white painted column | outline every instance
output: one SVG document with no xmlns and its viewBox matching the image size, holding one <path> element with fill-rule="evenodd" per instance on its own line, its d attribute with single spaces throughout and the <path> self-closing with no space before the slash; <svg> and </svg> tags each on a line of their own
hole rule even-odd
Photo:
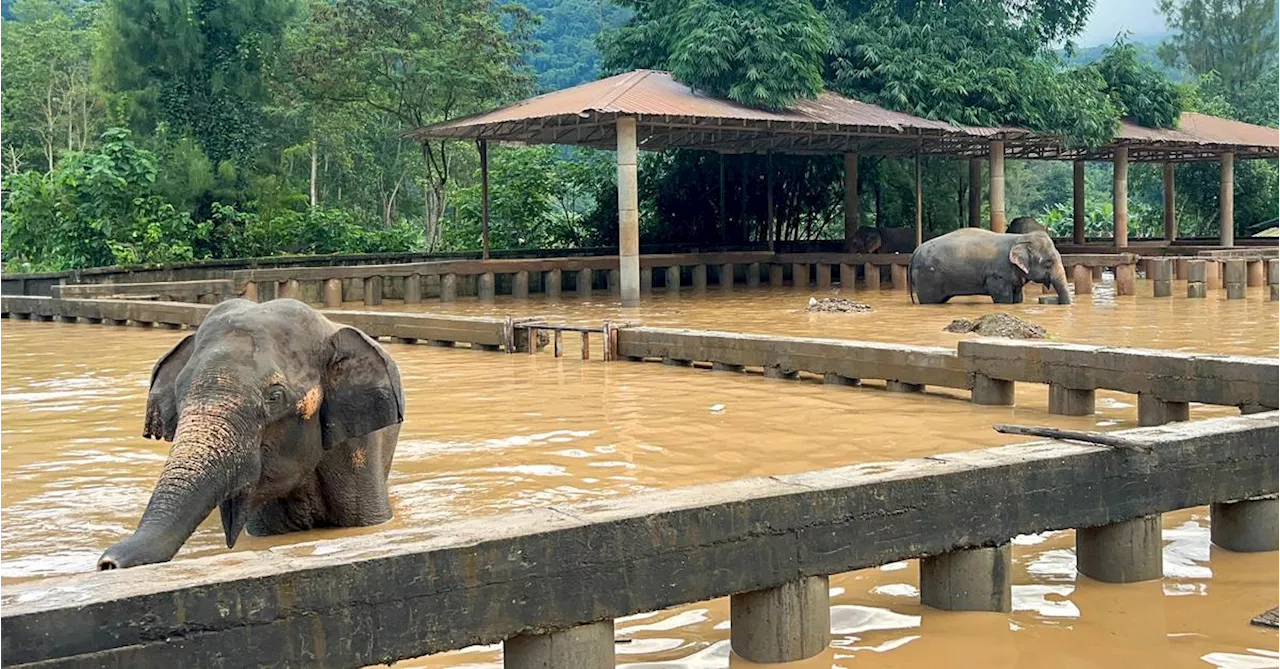
<svg viewBox="0 0 1280 669">
<path fill-rule="evenodd" d="M 1220 245 L 1228 247 L 1234 246 L 1234 169 L 1233 152 L 1223 152 L 1221 156 L 1220 179 Z"/>
<path fill-rule="evenodd" d="M 638 222 L 637 141 L 636 118 L 623 116 L 617 119 L 617 141 L 619 232 L 620 293 L 622 306 L 638 306 L 640 293 L 640 282 Z"/>
<path fill-rule="evenodd" d="M 1128 194 L 1127 190 L 1128 174 L 1128 147 L 1116 147 L 1113 153 L 1113 243 L 1118 248 L 1127 247 L 1128 219 Z"/>
<path fill-rule="evenodd" d="M 1006 232 L 1004 156 L 1004 142 L 999 140 L 992 140 L 990 144 L 989 166 L 990 180 L 989 194 L 990 204 L 990 229 L 995 232 Z"/>
</svg>

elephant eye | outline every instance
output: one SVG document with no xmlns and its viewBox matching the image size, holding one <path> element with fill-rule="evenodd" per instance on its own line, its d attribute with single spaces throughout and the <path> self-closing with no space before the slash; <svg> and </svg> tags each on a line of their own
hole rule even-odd
<svg viewBox="0 0 1280 669">
<path fill-rule="evenodd" d="M 285 398 L 284 390 L 279 386 L 273 386 L 267 389 L 266 400 L 269 404 L 277 405 L 283 402 Z"/>
</svg>

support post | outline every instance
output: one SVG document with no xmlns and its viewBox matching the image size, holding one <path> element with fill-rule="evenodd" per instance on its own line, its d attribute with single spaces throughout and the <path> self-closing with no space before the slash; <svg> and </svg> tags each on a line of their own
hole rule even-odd
<svg viewBox="0 0 1280 669">
<path fill-rule="evenodd" d="M 727 227 L 726 206 L 726 180 L 725 161 L 724 152 L 718 153 L 718 176 L 719 196 L 717 213 L 720 232 L 724 241 L 728 242 L 730 238 L 729 232 Z"/>
<path fill-rule="evenodd" d="M 665 269 L 666 291 L 670 294 L 679 292 L 681 280 L 680 270 L 680 266 L 669 266 Z"/>
<path fill-rule="evenodd" d="M 383 289 L 383 280 L 381 276 L 372 276 L 364 279 L 364 304 L 370 306 L 382 305 Z"/>
<path fill-rule="evenodd" d="M 855 290 L 856 282 L 856 265 L 844 263 L 839 264 L 839 273 L 840 284 L 843 289 L 850 290 Z"/>
<path fill-rule="evenodd" d="M 1206 298 L 1206 293 L 1207 263 L 1203 260 L 1189 260 L 1187 263 L 1187 294 L 1188 298 Z"/>
<path fill-rule="evenodd" d="M 483 300 L 490 300 L 494 298 L 496 294 L 496 278 L 494 272 L 485 272 L 480 275 L 478 287 L 478 297 Z"/>
<path fill-rule="evenodd" d="M 815 289 L 822 290 L 830 289 L 831 285 L 831 265 L 824 263 L 818 263 L 814 265 L 815 281 Z"/>
<path fill-rule="evenodd" d="M 697 292 L 702 292 L 706 290 L 707 284 L 707 266 L 704 264 L 697 264 L 692 267 L 692 281 L 693 289 Z"/>
<path fill-rule="evenodd" d="M 512 290 L 513 297 L 520 299 L 524 299 L 528 297 L 529 291 L 529 272 L 526 270 L 520 270 L 514 274 Z"/>
<path fill-rule="evenodd" d="M 1163 166 L 1164 224 L 1164 239 L 1168 242 L 1174 241 L 1177 237 L 1176 202 L 1175 167 L 1173 163 L 1165 162 Z"/>
<path fill-rule="evenodd" d="M 1265 260 L 1260 259 L 1247 260 L 1247 278 L 1246 285 L 1249 287 L 1260 287 L 1266 284 Z"/>
<path fill-rule="evenodd" d="M 1015 389 L 1014 381 L 995 379 L 979 373 L 974 375 L 974 383 L 971 393 L 971 400 L 973 404 L 996 406 L 1010 406 L 1014 405 Z"/>
<path fill-rule="evenodd" d="M 732 595 L 730 599 L 730 626 L 731 648 L 738 656 L 755 663 L 775 663 L 799 661 L 817 655 L 828 647 L 830 627 L 830 609 L 827 576 L 812 576 L 801 578 L 778 587 Z"/>
<path fill-rule="evenodd" d="M 1073 164 L 1073 194 L 1072 198 L 1073 208 L 1073 243 L 1080 245 L 1086 244 L 1085 225 L 1085 162 L 1077 159 Z"/>
<path fill-rule="evenodd" d="M 490 203 L 487 140 L 478 140 L 478 145 L 481 173 L 482 255 L 482 259 L 486 260 L 490 259 Z"/>
<path fill-rule="evenodd" d="M 642 294 L 651 294 L 653 286 L 653 272 L 651 267 L 642 267 L 640 271 L 640 289 Z"/>
<path fill-rule="evenodd" d="M 341 279 L 332 278 L 325 280 L 323 288 L 323 301 L 326 308 L 332 309 L 341 307 L 343 300 L 343 289 Z"/>
<path fill-rule="evenodd" d="M 1128 147 L 1116 147 L 1113 152 L 1113 238 L 1114 246 L 1118 248 L 1127 247 L 1128 225 Z M 1117 280 L 1119 281 L 1119 270 L 1117 266 Z"/>
<path fill-rule="evenodd" d="M 760 271 L 761 267 L 759 262 L 755 262 L 747 264 L 747 286 L 754 289 L 760 285 Z"/>
<path fill-rule="evenodd" d="M 775 228 L 774 176 L 773 173 L 773 153 L 768 152 L 766 162 L 766 220 L 767 224 L 766 233 L 766 238 L 768 242 L 768 247 L 770 251 L 775 250 L 776 245 L 776 241 L 779 236 Z"/>
<path fill-rule="evenodd" d="M 1150 394 L 1138 393 L 1138 421 L 1140 427 L 1156 426 L 1172 422 L 1189 420 L 1189 406 L 1188 402 L 1164 401 Z"/>
<path fill-rule="evenodd" d="M 558 269 L 552 269 L 547 272 L 544 287 L 544 291 L 549 299 L 560 299 L 562 291 L 562 270 Z"/>
<path fill-rule="evenodd" d="M 1247 269 L 1246 262 L 1242 259 L 1227 259 L 1223 265 L 1222 277 L 1228 299 L 1244 299 L 1246 295 L 1247 275 Z"/>
<path fill-rule="evenodd" d="M 1222 548 L 1235 552 L 1268 552 L 1280 549 L 1280 513 L 1279 500 L 1274 497 L 1211 504 L 1210 530 L 1212 543 Z"/>
<path fill-rule="evenodd" d="M 1220 174 L 1220 194 L 1219 198 L 1220 214 L 1220 230 L 1219 245 L 1226 247 L 1235 246 L 1234 241 L 1234 153 L 1229 151 L 1221 153 Z"/>
<path fill-rule="evenodd" d="M 807 290 L 809 286 L 809 265 L 806 263 L 792 263 L 792 276 L 793 274 L 792 284 L 793 288 L 800 290 Z"/>
<path fill-rule="evenodd" d="M 1051 383 L 1049 387 L 1049 413 L 1057 415 L 1074 416 L 1092 415 L 1095 411 L 1095 391 L 1091 389 L 1074 389 Z"/>
<path fill-rule="evenodd" d="M 780 287 L 783 285 L 784 273 L 783 265 L 776 263 L 771 263 L 769 266 L 769 283 L 771 287 Z"/>
<path fill-rule="evenodd" d="M 1153 282 L 1153 297 L 1170 297 L 1172 293 L 1172 286 L 1174 274 L 1174 261 L 1167 258 L 1153 258 L 1148 261 L 1150 277 Z"/>
<path fill-rule="evenodd" d="M 968 162 L 969 176 L 968 209 L 968 216 L 967 227 L 980 227 L 982 191 L 982 160 L 978 158 L 970 158 Z"/>
<path fill-rule="evenodd" d="M 243 298 L 247 300 L 256 302 L 258 299 L 258 292 L 257 283 L 250 281 L 245 284 L 243 295 Z"/>
<path fill-rule="evenodd" d="M 1206 261 L 1206 288 L 1209 290 L 1219 290 L 1223 288 L 1223 267 L 1222 263 L 1216 260 Z"/>
<path fill-rule="evenodd" d="M 610 295 L 620 295 L 620 290 L 619 284 L 620 282 L 620 270 L 614 269 L 609 269 L 607 275 L 607 288 Z"/>
<path fill-rule="evenodd" d="M 921 156 L 917 148 L 914 159 L 915 214 L 915 244 L 917 248 L 923 243 L 923 204 L 922 195 Z"/>
<path fill-rule="evenodd" d="M 638 201 L 636 118 L 621 115 L 617 120 L 617 171 L 619 218 L 619 248 L 620 294 L 621 302 L 624 307 L 638 306 L 640 293 L 639 262 Z"/>
<path fill-rule="evenodd" d="M 440 299 L 443 302 L 447 302 L 456 301 L 457 297 L 457 275 L 453 273 L 448 273 L 441 276 Z"/>
<path fill-rule="evenodd" d="M 859 225 L 859 206 L 857 154 L 853 152 L 846 152 L 843 157 L 844 161 L 844 248 L 846 252 L 852 252 L 857 229 Z"/>
<path fill-rule="evenodd" d="M 1280 300 L 1280 260 L 1276 259 L 1271 259 L 1267 261 L 1267 280 L 1269 296 L 1269 301 L 1276 301 Z"/>
<path fill-rule="evenodd" d="M 1130 263 L 1117 265 L 1114 269 L 1116 284 L 1116 294 L 1120 296 L 1136 295 L 1136 264 Z"/>
<path fill-rule="evenodd" d="M 1004 141 L 994 140 L 990 142 L 989 166 L 990 192 L 990 230 L 1002 233 L 1006 231 L 1004 153 Z"/>
<path fill-rule="evenodd" d="M 1088 266 L 1082 265 L 1074 265 L 1072 268 L 1072 273 L 1075 295 L 1078 296 L 1092 293 L 1092 271 Z"/>
<path fill-rule="evenodd" d="M 300 299 L 300 282 L 295 279 L 288 279 L 280 284 L 278 291 L 279 296 L 285 298 Z"/>
<path fill-rule="evenodd" d="M 1012 576 L 1011 561 L 1011 543 L 1007 542 L 999 546 L 959 550 L 921 559 L 919 564 L 920 584 L 920 600 L 922 604 L 939 610 L 964 611 L 1010 612 Z"/>
<path fill-rule="evenodd" d="M 405 278 L 403 300 L 405 305 L 418 304 L 422 303 L 422 277 L 418 274 L 413 274 Z"/>
<path fill-rule="evenodd" d="M 574 627 L 569 629 L 546 634 L 522 635 L 504 641 L 503 658 L 504 669 L 550 669 L 562 667 L 569 669 L 611 669 L 615 662 L 614 648 L 615 644 L 614 622 L 610 620 Z"/>
<path fill-rule="evenodd" d="M 724 263 L 720 265 L 719 274 L 719 287 L 723 290 L 727 291 L 732 290 L 734 282 L 734 263 Z"/>
<path fill-rule="evenodd" d="M 870 290 L 877 290 L 881 289 L 881 276 L 879 266 L 872 263 L 863 263 L 864 280 L 866 288 Z"/>
<path fill-rule="evenodd" d="M 905 290 L 909 287 L 907 286 L 908 272 L 908 266 L 895 263 L 890 266 L 891 276 L 891 285 L 894 290 Z"/>
<path fill-rule="evenodd" d="M 577 283 L 576 287 L 577 293 L 580 297 L 590 297 L 592 294 L 593 270 L 589 268 L 584 268 L 577 271 Z"/>
<path fill-rule="evenodd" d="M 1100 527 L 1078 529 L 1076 533 L 1077 568 L 1080 573 L 1096 580 L 1111 583 L 1129 583 L 1162 578 L 1162 558 L 1161 517 L 1159 513 Z"/>
</svg>

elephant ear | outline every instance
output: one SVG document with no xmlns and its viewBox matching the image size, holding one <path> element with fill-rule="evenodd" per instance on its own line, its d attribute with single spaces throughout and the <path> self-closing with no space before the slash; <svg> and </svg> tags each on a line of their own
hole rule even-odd
<svg viewBox="0 0 1280 669">
<path fill-rule="evenodd" d="M 1009 252 L 1009 259 L 1012 264 L 1020 269 L 1024 275 L 1029 275 L 1032 262 L 1032 250 L 1030 242 L 1020 242 L 1013 244 Z"/>
<path fill-rule="evenodd" d="M 189 360 L 194 347 L 195 333 L 187 336 L 157 361 L 152 371 L 145 416 L 143 437 L 173 441 L 176 431 L 178 419 L 178 411 L 176 391 L 175 387 L 178 376 Z"/>
<path fill-rule="evenodd" d="M 330 356 L 324 379 L 323 401 L 320 408 L 320 415 L 324 448 L 328 450 L 352 438 L 360 437 L 385 427 L 403 422 L 403 392 L 397 366 L 381 346 L 357 329 L 343 326 L 330 339 Z"/>
</svg>

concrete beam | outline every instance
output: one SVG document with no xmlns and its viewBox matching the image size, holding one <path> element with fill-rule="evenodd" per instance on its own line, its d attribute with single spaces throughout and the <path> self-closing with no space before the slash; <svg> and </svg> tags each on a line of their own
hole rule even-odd
<svg viewBox="0 0 1280 669">
<path fill-rule="evenodd" d="M 494 517 L 457 519 L 389 539 L 385 532 L 342 538 L 342 550 L 237 552 L 116 571 L 49 578 L 7 586 L 0 595 L 2 651 L 7 665 L 168 667 L 208 665 L 235 648 L 236 664 L 366 666 L 530 634 L 542 634 L 695 601 L 779 587 L 806 577 L 846 572 L 903 559 L 1002 545 L 1012 536 L 1054 529 L 1108 526 L 1166 511 L 1277 493 L 1280 463 L 1278 413 L 1272 412 L 1118 432 L 1155 450 L 1152 457 L 1080 443 L 1042 441 L 913 459 L 635 494 L 567 506 L 520 510 Z"/>
</svg>

